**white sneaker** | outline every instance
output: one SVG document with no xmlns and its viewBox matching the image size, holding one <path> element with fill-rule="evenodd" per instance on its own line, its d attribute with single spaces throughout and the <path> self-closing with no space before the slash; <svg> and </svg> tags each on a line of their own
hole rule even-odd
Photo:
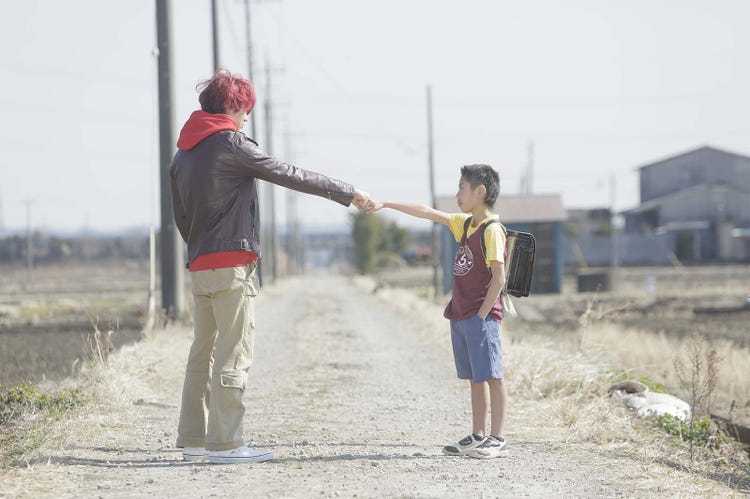
<svg viewBox="0 0 750 499">
<path fill-rule="evenodd" d="M 487 437 L 478 435 L 473 433 L 460 440 L 457 444 L 444 446 L 443 451 L 444 454 L 453 456 L 468 455 L 481 445 L 487 440 Z"/>
<path fill-rule="evenodd" d="M 268 451 L 263 451 L 249 448 L 245 446 L 242 446 L 234 449 L 223 451 L 211 451 L 209 455 L 209 462 L 212 463 L 227 464 L 238 463 L 261 462 L 267 461 L 273 459 L 273 454 Z"/>
<path fill-rule="evenodd" d="M 489 436 L 484 443 L 477 447 L 471 452 L 468 455 L 473 458 L 482 459 L 489 459 L 501 457 L 507 457 L 508 455 L 506 448 L 507 443 L 504 437 Z"/>
<path fill-rule="evenodd" d="M 201 447 L 184 447 L 183 450 L 183 461 L 204 461 L 208 459 L 209 453 L 208 451 Z"/>
</svg>

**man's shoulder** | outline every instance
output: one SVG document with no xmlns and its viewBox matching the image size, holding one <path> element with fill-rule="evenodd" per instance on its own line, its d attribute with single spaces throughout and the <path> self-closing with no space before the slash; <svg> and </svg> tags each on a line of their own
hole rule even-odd
<svg viewBox="0 0 750 499">
<path fill-rule="evenodd" d="M 245 143 L 257 147 L 260 145 L 252 138 L 248 136 L 243 132 L 241 131 L 226 130 L 217 133 L 227 133 L 226 137 L 230 140 L 234 142 L 239 145 Z"/>
</svg>

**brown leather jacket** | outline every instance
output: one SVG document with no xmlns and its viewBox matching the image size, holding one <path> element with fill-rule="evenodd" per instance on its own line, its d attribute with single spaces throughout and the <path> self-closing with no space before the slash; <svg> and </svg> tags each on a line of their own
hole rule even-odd
<svg viewBox="0 0 750 499">
<path fill-rule="evenodd" d="M 188 258 L 191 262 L 198 256 L 208 253 L 230 251 L 251 251 L 261 256 L 259 234 L 259 211 L 257 189 L 258 179 L 266 181 L 301 192 L 328 198 L 345 206 L 349 206 L 354 196 L 354 187 L 344 182 L 281 162 L 263 152 L 254 141 L 241 132 L 229 131 L 220 131 L 205 138 L 190 150 L 178 150 L 173 159 L 170 170 L 173 213 L 178 228 L 188 247 Z"/>
</svg>

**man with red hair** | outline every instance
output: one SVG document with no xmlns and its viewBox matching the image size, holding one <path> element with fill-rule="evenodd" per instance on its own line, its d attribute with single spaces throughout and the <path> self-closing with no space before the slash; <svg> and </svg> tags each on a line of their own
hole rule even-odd
<svg viewBox="0 0 750 499">
<path fill-rule="evenodd" d="M 221 68 L 214 76 L 199 87 L 201 110 L 194 111 L 181 130 L 170 172 L 174 218 L 187 247 L 194 302 L 194 337 L 187 363 L 177 441 L 185 460 L 207 460 L 217 463 L 236 463 L 265 461 L 274 458 L 270 452 L 248 448 L 242 440 L 242 426 L 245 410 L 243 399 L 247 376 L 253 357 L 254 333 L 254 298 L 258 293 L 256 266 L 261 253 L 257 185 L 260 179 L 298 191 L 324 197 L 346 206 L 353 203 L 362 210 L 369 196 L 344 182 L 281 162 L 263 152 L 255 141 L 240 131 L 255 103 L 255 92 L 250 82 Z"/>
</svg>

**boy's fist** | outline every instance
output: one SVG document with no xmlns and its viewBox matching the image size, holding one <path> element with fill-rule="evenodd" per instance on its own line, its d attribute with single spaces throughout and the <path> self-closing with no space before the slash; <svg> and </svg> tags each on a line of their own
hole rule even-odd
<svg viewBox="0 0 750 499">
<path fill-rule="evenodd" d="M 352 203 L 361 211 L 365 210 L 366 205 L 370 202 L 370 195 L 366 192 L 358 190 L 360 189 L 355 189 L 355 194 Z"/>
<path fill-rule="evenodd" d="M 377 211 L 378 211 L 384 207 L 384 203 L 370 199 L 366 204 L 364 209 L 369 213 L 373 213 Z"/>
</svg>

